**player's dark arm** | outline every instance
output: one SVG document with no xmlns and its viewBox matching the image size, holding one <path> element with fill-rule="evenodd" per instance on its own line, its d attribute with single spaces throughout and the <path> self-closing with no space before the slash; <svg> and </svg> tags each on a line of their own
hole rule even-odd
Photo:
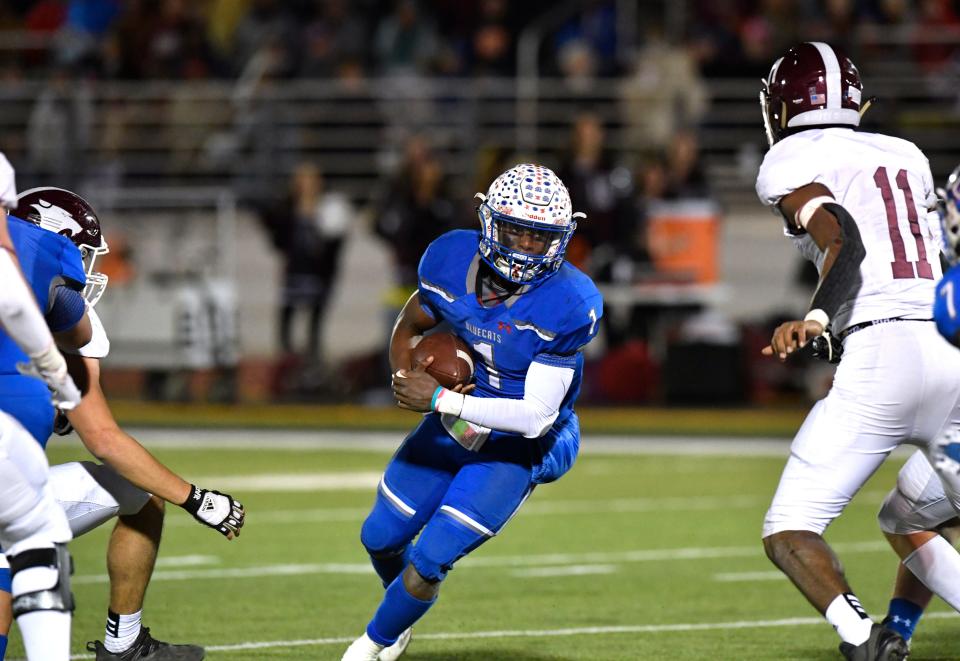
<svg viewBox="0 0 960 661">
<path fill-rule="evenodd" d="M 818 286 L 811 303 L 811 309 L 821 309 L 832 319 L 842 304 L 855 294 L 860 285 L 859 267 L 865 256 L 865 250 L 856 222 L 845 209 L 835 201 L 831 192 L 822 184 L 809 184 L 784 197 L 781 203 L 781 209 L 786 217 L 802 225 L 825 255 Z"/>
<path fill-rule="evenodd" d="M 399 314 L 392 332 L 389 352 L 391 372 L 395 373 L 401 369 L 411 369 L 412 340 L 437 325 L 439 321 L 425 311 L 419 301 L 419 293 L 415 292 L 408 300 Z"/>
<path fill-rule="evenodd" d="M 806 231 L 825 255 L 819 282 L 806 319 L 783 323 L 774 333 L 770 345 L 763 350 L 764 355 L 777 355 L 782 361 L 795 350 L 805 345 L 807 340 L 823 333 L 827 325 L 843 303 L 855 294 L 860 285 L 859 267 L 865 256 L 865 250 L 855 221 L 843 207 L 836 203 L 830 190 L 821 184 L 808 184 L 784 197 L 780 203 L 780 210 L 794 229 Z"/>
</svg>

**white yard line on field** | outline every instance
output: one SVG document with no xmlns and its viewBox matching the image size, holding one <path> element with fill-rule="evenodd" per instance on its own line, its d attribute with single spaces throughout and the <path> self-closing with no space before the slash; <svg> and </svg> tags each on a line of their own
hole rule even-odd
<svg viewBox="0 0 960 661">
<path fill-rule="evenodd" d="M 370 432 L 313 430 L 195 429 L 130 428 L 126 430 L 148 447 L 159 447 L 189 450 L 236 449 L 255 451 L 338 450 L 355 451 L 394 451 L 405 437 L 405 432 Z M 756 438 L 664 436 L 633 437 L 629 436 L 586 434 L 582 440 L 581 452 L 591 454 L 632 454 L 732 456 L 769 456 L 786 457 L 789 452 L 789 441 L 782 438 Z M 79 439 L 74 434 L 57 442 L 70 442 L 80 445 Z"/>
<path fill-rule="evenodd" d="M 634 563 L 753 557 L 761 558 L 763 549 L 758 545 L 739 547 L 695 547 L 635 550 L 614 552 L 600 552 L 467 557 L 458 563 L 458 568 L 540 568 L 545 565 L 561 566 L 580 565 L 607 565 L 621 563 Z M 216 579 L 229 578 L 233 579 L 254 578 L 269 576 L 297 576 L 323 574 L 367 574 L 373 571 L 368 562 L 352 563 L 291 563 L 244 567 L 172 570 L 158 570 L 153 575 L 153 581 Z M 886 552 L 890 549 L 885 542 L 879 541 L 853 543 L 837 543 L 832 546 L 838 553 L 859 553 Z M 73 584 L 85 584 L 108 583 L 109 577 L 105 574 L 87 575 L 79 574 L 72 579 Z"/>
<path fill-rule="evenodd" d="M 558 499 L 546 498 L 529 500 L 518 513 L 518 517 L 588 514 L 643 512 L 696 511 L 747 509 L 766 505 L 770 501 L 768 496 L 734 496 L 730 497 L 686 497 L 591 499 Z M 258 526 L 337 522 L 361 522 L 370 511 L 370 507 L 338 508 L 314 508 L 299 510 L 254 510 Z M 164 523 L 168 527 L 193 527 L 197 523 L 190 517 L 172 516 Z M 857 503 L 868 503 L 874 508 L 873 501 L 878 501 L 887 494 L 880 491 L 866 491 L 859 494 Z M 197 483 L 221 484 L 205 478 L 192 480 Z"/>
<path fill-rule="evenodd" d="M 185 555 L 183 556 L 162 556 L 158 557 L 155 563 L 157 567 L 184 567 L 222 564 L 219 556 L 205 555 Z"/>
<path fill-rule="evenodd" d="M 564 576 L 573 576 L 596 575 L 610 574 L 616 572 L 618 568 L 618 565 L 602 564 L 583 564 L 581 565 L 576 565 L 545 567 L 529 568 L 520 569 L 511 571 L 510 575 L 522 578 L 542 578 Z"/>
<path fill-rule="evenodd" d="M 503 630 L 464 632 L 421 633 L 416 635 L 416 640 L 462 640 L 516 638 L 539 638 L 623 634 L 648 634 L 743 629 L 822 625 L 826 622 L 821 617 L 798 617 L 767 620 L 747 620 L 709 623 L 687 623 L 652 625 L 629 625 L 584 627 L 555 629 Z M 226 645 L 206 645 L 207 653 L 228 652 L 263 649 L 333 645 L 346 645 L 353 641 L 355 637 L 331 637 L 310 639 L 266 641 L 255 641 Z M 959 615 L 954 612 L 935 612 L 925 614 L 924 619 L 938 619 L 955 618 Z M 93 659 L 93 654 L 72 655 L 71 659 Z"/>
<path fill-rule="evenodd" d="M 382 475 L 380 471 L 327 471 L 306 473 L 276 473 L 240 475 L 191 477 L 193 482 L 199 484 L 216 484 L 218 488 L 224 491 L 271 492 L 305 492 L 328 491 L 371 490 L 375 489 Z"/>
<path fill-rule="evenodd" d="M 718 573 L 713 575 L 713 580 L 719 582 L 741 582 L 786 580 L 786 575 L 777 570 L 770 570 L 768 571 L 736 572 L 728 572 Z"/>
</svg>

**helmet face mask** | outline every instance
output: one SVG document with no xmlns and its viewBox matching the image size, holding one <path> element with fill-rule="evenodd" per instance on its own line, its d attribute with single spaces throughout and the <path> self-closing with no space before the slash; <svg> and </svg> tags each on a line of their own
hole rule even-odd
<svg viewBox="0 0 960 661">
<path fill-rule="evenodd" d="M 479 251 L 482 259 L 506 280 L 520 284 L 536 284 L 546 279 L 558 270 L 562 264 L 569 241 L 576 227 L 576 218 L 584 215 L 580 213 L 572 213 L 568 191 L 558 177 L 548 168 L 532 164 L 520 164 L 503 173 L 491 184 L 486 195 L 478 193 L 477 197 L 481 201 L 477 209 L 482 231 Z"/>
<path fill-rule="evenodd" d="M 841 52 L 822 42 L 804 42 L 790 49 L 785 55 L 774 62 L 760 92 L 760 101 L 766 136 L 771 146 L 791 132 L 817 126 L 859 126 L 861 116 L 867 105 L 861 107 L 862 83 L 857 69 L 851 60 Z"/>
<path fill-rule="evenodd" d="M 945 189 L 938 189 L 941 229 L 942 252 L 951 266 L 960 263 L 960 165 L 949 176 Z"/>
<path fill-rule="evenodd" d="M 108 283 L 108 276 L 93 269 L 97 258 L 109 252 L 108 244 L 102 234 L 99 218 L 91 206 L 80 196 L 68 190 L 52 187 L 41 187 L 22 192 L 17 199 L 17 207 L 10 212 L 15 216 L 34 223 L 42 228 L 68 237 L 80 250 L 87 279 L 82 295 L 92 308 L 103 294 Z"/>
</svg>

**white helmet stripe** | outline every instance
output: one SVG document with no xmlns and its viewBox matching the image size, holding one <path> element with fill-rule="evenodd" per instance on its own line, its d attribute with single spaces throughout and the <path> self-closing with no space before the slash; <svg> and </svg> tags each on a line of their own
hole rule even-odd
<svg viewBox="0 0 960 661">
<path fill-rule="evenodd" d="M 775 82 L 778 69 L 784 58 L 780 56 L 780 58 L 776 60 L 772 66 L 767 79 L 767 84 L 770 85 Z"/>
<path fill-rule="evenodd" d="M 831 109 L 837 109 L 841 108 L 842 93 L 841 90 L 841 72 L 839 62 L 835 52 L 828 44 L 821 42 L 808 42 L 815 47 L 816 47 L 823 61 L 826 74 L 826 83 L 827 103 L 826 108 Z"/>
</svg>

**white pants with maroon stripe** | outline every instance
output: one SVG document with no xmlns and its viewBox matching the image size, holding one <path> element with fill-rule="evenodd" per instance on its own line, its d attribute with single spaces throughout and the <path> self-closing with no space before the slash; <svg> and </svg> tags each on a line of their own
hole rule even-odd
<svg viewBox="0 0 960 661">
<path fill-rule="evenodd" d="M 785 530 L 802 530 L 823 533 L 895 447 L 905 443 L 917 445 L 928 456 L 938 434 L 949 425 L 960 425 L 960 352 L 941 338 L 932 322 L 906 321 L 872 326 L 849 336 L 844 343 L 844 353 L 829 394 L 812 408 L 791 445 L 791 453 L 763 525 L 763 537 Z M 954 508 L 960 506 L 960 477 L 954 474 L 941 475 L 944 494 Z"/>
</svg>

